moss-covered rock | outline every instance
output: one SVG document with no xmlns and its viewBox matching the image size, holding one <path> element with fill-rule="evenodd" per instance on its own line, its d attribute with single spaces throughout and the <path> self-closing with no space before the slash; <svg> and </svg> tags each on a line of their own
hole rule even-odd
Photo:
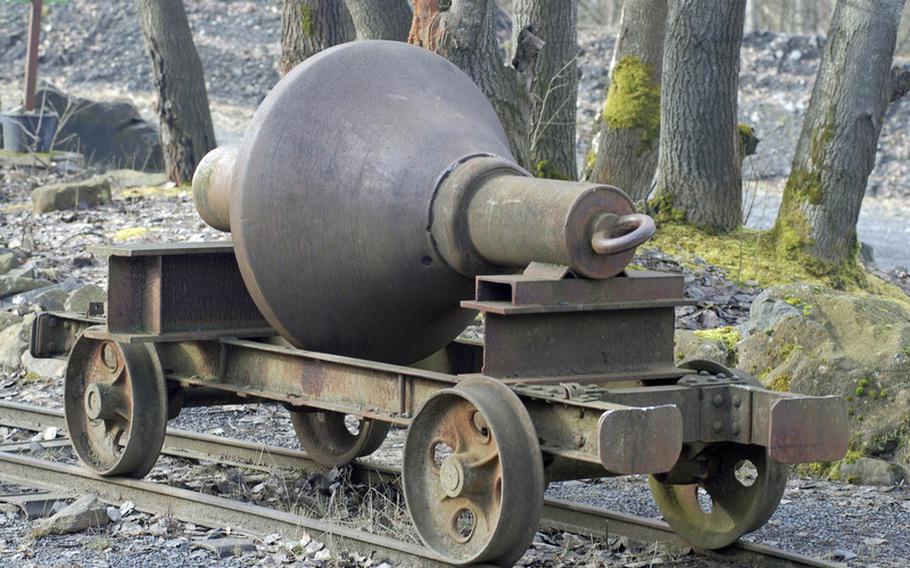
<svg viewBox="0 0 910 568">
<path fill-rule="evenodd" d="M 710 360 L 732 365 L 734 361 L 733 353 L 722 339 L 696 331 L 682 330 L 677 330 L 675 336 L 675 355 L 677 363 L 690 360 Z"/>
<path fill-rule="evenodd" d="M 111 202 L 111 189 L 110 182 L 104 177 L 95 177 L 87 180 L 46 185 L 36 188 L 31 195 L 34 213 L 39 214 L 57 210 L 83 209 L 92 208 L 98 205 Z"/>
<path fill-rule="evenodd" d="M 814 395 L 836 394 L 844 397 L 848 403 L 852 436 L 851 447 L 859 456 L 880 458 L 910 468 L 910 310 L 906 303 L 883 297 L 837 291 L 820 285 L 791 284 L 767 289 L 753 302 L 750 323 L 743 327 L 744 339 L 735 347 L 738 366 L 759 379 L 768 388 Z"/>
</svg>

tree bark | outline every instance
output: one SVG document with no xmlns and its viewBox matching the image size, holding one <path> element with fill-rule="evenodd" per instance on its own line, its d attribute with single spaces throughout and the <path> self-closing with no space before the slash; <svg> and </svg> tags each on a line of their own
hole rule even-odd
<svg viewBox="0 0 910 568">
<path fill-rule="evenodd" d="M 409 31 L 413 15 L 407 0 L 345 0 L 346 5 L 354 24 L 357 39 L 361 40 L 372 39 L 379 39 L 399 41 L 406 41 Z"/>
<path fill-rule="evenodd" d="M 742 180 L 737 127 L 737 91 L 742 33 L 746 0 L 670 0 L 662 74 L 659 154 L 656 190 L 662 204 L 673 209 L 691 223 L 731 231 L 741 225 Z"/>
<path fill-rule="evenodd" d="M 414 0 L 414 17 L 408 39 L 409 43 L 422 46 L 445 57 L 469 75 L 491 102 L 506 132 L 514 158 L 524 167 L 532 169 L 530 161 L 530 129 L 533 105 L 527 85 L 526 70 L 535 68 L 533 59 L 539 46 L 535 49 L 532 34 L 526 30 L 521 34 L 522 45 L 526 46 L 519 57 L 513 58 L 512 66 L 506 66 L 495 33 L 495 0 L 452 0 L 449 10 L 440 10 L 440 0 Z"/>
<path fill-rule="evenodd" d="M 182 0 L 136 0 L 138 17 L 152 69 L 153 80 L 157 94 L 156 109 L 160 122 L 161 141 L 166 172 L 169 179 L 177 184 L 190 183 L 196 167 L 206 153 L 216 147 L 216 143 L 208 101 L 202 66 L 194 43 Z"/>
<path fill-rule="evenodd" d="M 856 225 L 869 174 L 874 167 L 877 144 L 885 113 L 892 99 L 903 94 L 900 71 L 890 69 L 904 0 L 841 0 L 836 5 L 827 40 L 774 230 L 778 252 L 807 258 L 812 269 L 820 274 L 836 275 L 855 266 L 858 248 Z"/>
<path fill-rule="evenodd" d="M 601 118 L 601 126 L 595 164 L 590 180 L 599 183 L 608 183 L 626 191 L 635 201 L 645 199 L 651 191 L 658 158 L 660 123 L 660 85 L 668 5 L 666 0 L 626 0 L 611 64 L 611 80 Z"/>
<path fill-rule="evenodd" d="M 576 62 L 578 51 L 576 26 L 577 18 L 577 0 L 513 0 L 513 13 L 512 43 L 516 48 L 520 45 L 519 36 L 522 31 L 529 28 L 544 42 L 531 77 L 530 89 L 533 101 L 530 147 L 531 159 L 536 176 L 563 179 L 577 179 L 576 140 L 576 108 L 578 92 L 578 70 Z"/>
<path fill-rule="evenodd" d="M 281 40 L 282 52 L 279 68 L 283 76 L 309 57 L 329 47 L 352 40 L 356 34 L 353 22 L 343 0 L 283 0 L 282 17 L 282 35 Z"/>
</svg>

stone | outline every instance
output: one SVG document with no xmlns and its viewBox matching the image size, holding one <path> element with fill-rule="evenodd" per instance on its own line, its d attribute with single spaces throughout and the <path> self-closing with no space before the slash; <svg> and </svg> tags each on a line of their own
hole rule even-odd
<svg viewBox="0 0 910 568">
<path fill-rule="evenodd" d="M 867 485 L 891 486 L 900 484 L 904 479 L 903 469 L 897 464 L 885 460 L 862 457 L 851 461 L 844 461 L 840 466 L 839 473 L 840 479 L 852 483 Z"/>
<path fill-rule="evenodd" d="M 47 310 L 61 310 L 70 292 L 82 286 L 83 283 L 73 278 L 69 278 L 61 282 L 53 284 L 48 283 L 44 286 L 30 291 L 17 294 L 9 298 L 10 304 L 18 306 L 37 305 Z"/>
<path fill-rule="evenodd" d="M 21 266 L 27 259 L 27 255 L 21 251 L 6 249 L 0 249 L 0 274 L 5 274 L 12 270 Z"/>
<path fill-rule="evenodd" d="M 251 540 L 239 538 L 225 537 L 227 538 L 203 539 L 196 539 L 192 541 L 195 546 L 209 550 L 215 553 L 218 558 L 223 559 L 233 556 L 240 556 L 245 552 L 255 550 L 255 545 Z"/>
<path fill-rule="evenodd" d="M 70 293 L 64 304 L 64 311 L 75 313 L 86 313 L 91 302 L 104 302 L 106 298 L 106 293 L 104 289 L 95 285 L 89 284 L 76 289 Z"/>
<path fill-rule="evenodd" d="M 22 353 L 20 360 L 22 366 L 26 371 L 39 377 L 52 379 L 63 378 L 67 364 L 66 359 L 48 358 L 35 358 L 27 350 Z"/>
<path fill-rule="evenodd" d="M 800 311 L 795 306 L 788 303 L 782 298 L 778 297 L 777 293 L 772 287 L 764 291 L 756 297 L 751 305 L 749 320 L 741 328 L 742 336 L 746 337 L 756 331 L 763 331 L 774 326 L 780 320 L 788 317 L 801 315 Z"/>
<path fill-rule="evenodd" d="M 66 534 L 80 532 L 90 528 L 97 528 L 107 525 L 110 521 L 106 511 L 106 506 L 93 495 L 88 495 L 80 498 L 48 518 L 37 522 L 32 536 L 40 537 L 52 534 Z"/>
<path fill-rule="evenodd" d="M 0 332 L 0 366 L 13 367 L 17 367 L 20 363 L 22 354 L 27 350 L 27 335 L 23 336 L 22 329 L 24 324 L 18 323 L 8 327 Z"/>
<path fill-rule="evenodd" d="M 730 358 L 730 353 L 723 341 L 703 337 L 690 330 L 676 330 L 675 337 L 675 348 L 674 350 L 677 363 L 689 360 L 694 360 L 698 359 L 715 361 L 724 364 L 728 363 Z"/>
<path fill-rule="evenodd" d="M 110 170 L 102 175 L 109 180 L 113 189 L 125 189 L 141 187 L 152 187 L 164 185 L 169 181 L 167 177 L 164 173 L 154 173 L 128 169 Z"/>
<path fill-rule="evenodd" d="M 111 186 L 108 180 L 98 175 L 87 180 L 52 184 L 39 187 L 32 191 L 31 197 L 33 205 L 33 213 L 38 214 L 59 210 L 67 210 L 92 208 L 102 204 L 111 202 Z"/>
<path fill-rule="evenodd" d="M 62 118 L 55 149 L 79 152 L 85 155 L 90 165 L 97 165 L 134 168 L 145 171 L 163 171 L 164 165 L 158 130 L 142 118 L 136 106 L 128 101 L 94 101 L 66 94 L 51 85 L 41 87 L 37 94 L 37 100 L 57 112 Z"/>
<path fill-rule="evenodd" d="M 6 274 L 8 275 L 0 276 L 0 298 L 33 290 L 51 284 L 45 280 Z"/>
<path fill-rule="evenodd" d="M 46 311 L 60 311 L 64 309 L 64 305 L 68 298 L 69 294 L 64 290 L 60 288 L 55 287 L 47 290 L 38 295 L 32 301 L 42 309 Z"/>
<path fill-rule="evenodd" d="M 17 312 L 13 311 L 0 311 L 0 330 L 4 330 L 8 327 L 21 322 L 23 318 Z"/>
<path fill-rule="evenodd" d="M 910 374 L 910 298 L 888 297 L 838 291 L 821 286 L 800 283 L 773 287 L 764 291 L 753 305 L 749 325 L 751 331 L 736 347 L 737 366 L 761 381 L 767 388 L 810 395 L 840 395 L 846 400 L 850 416 L 851 458 L 875 458 L 895 463 L 902 467 L 910 467 L 910 387 L 906 379 Z"/>
</svg>

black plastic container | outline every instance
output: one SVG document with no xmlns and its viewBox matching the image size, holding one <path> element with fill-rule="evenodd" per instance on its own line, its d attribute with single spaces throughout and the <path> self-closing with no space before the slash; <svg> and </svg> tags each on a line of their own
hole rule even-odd
<svg viewBox="0 0 910 568">
<path fill-rule="evenodd" d="M 52 141 L 58 125 L 59 117 L 55 112 L 46 110 L 40 111 L 27 112 L 20 110 L 0 113 L 0 124 L 2 128 L 3 148 L 15 152 L 47 152 L 51 150 Z"/>
</svg>

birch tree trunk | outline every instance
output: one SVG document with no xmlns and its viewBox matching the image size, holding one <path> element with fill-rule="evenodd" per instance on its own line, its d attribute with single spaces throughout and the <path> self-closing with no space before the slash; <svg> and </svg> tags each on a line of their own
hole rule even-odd
<svg viewBox="0 0 910 568">
<path fill-rule="evenodd" d="M 635 200 L 645 199 L 650 192 L 658 160 L 660 125 L 660 85 L 667 12 L 667 0 L 625 0 L 619 31 L 611 64 L 611 80 L 603 110 L 596 158 L 591 180 L 598 183 L 609 183 L 625 191 Z"/>
<path fill-rule="evenodd" d="M 741 225 L 742 181 L 737 125 L 737 91 L 745 0 L 670 0 L 662 74 L 659 155 L 656 191 L 663 206 L 673 208 L 677 218 L 684 216 L 689 223 L 730 231 Z"/>
<path fill-rule="evenodd" d="M 533 105 L 528 88 L 527 71 L 534 68 L 536 55 L 540 48 L 533 34 L 525 30 L 520 36 L 520 46 L 516 46 L 516 53 L 511 66 L 504 65 L 502 53 L 495 34 L 495 0 L 452 0 L 449 9 L 440 10 L 440 0 L 414 0 L 414 16 L 408 39 L 409 43 L 422 46 L 445 57 L 469 75 L 491 102 L 508 136 L 513 155 L 519 164 L 528 169 L 533 169 L 530 160 L 530 129 Z"/>
<path fill-rule="evenodd" d="M 406 0 L 345 0 L 346 5 L 354 24 L 357 39 L 361 40 L 372 39 L 379 39 L 399 41 L 406 41 L 412 20 L 412 11 Z"/>
<path fill-rule="evenodd" d="M 530 90 L 533 102 L 530 144 L 531 161 L 536 176 L 563 179 L 577 179 L 576 140 L 576 110 L 578 91 L 578 70 L 576 62 L 578 51 L 576 26 L 577 18 L 577 0 L 513 0 L 512 44 L 516 47 L 520 46 L 519 36 L 523 30 L 530 28 L 544 43 L 531 76 Z"/>
<path fill-rule="evenodd" d="M 353 39 L 355 34 L 354 26 L 343 0 L 283 0 L 282 17 L 282 26 L 280 72 L 284 75 L 306 59 L 324 49 Z"/>
<path fill-rule="evenodd" d="M 136 0 L 136 8 L 148 55 L 151 61 L 153 80 L 157 95 L 156 108 L 160 123 L 161 140 L 166 173 L 169 179 L 177 184 L 190 183 L 196 167 L 206 153 L 216 147 L 216 143 L 208 101 L 202 66 L 194 43 L 182 0 Z"/>
<path fill-rule="evenodd" d="M 836 5 L 826 44 L 774 230 L 778 252 L 808 259 L 809 267 L 820 274 L 849 278 L 850 269 L 855 268 L 859 245 L 856 233 L 856 225 L 869 174 L 874 166 L 878 140 L 885 112 L 891 102 L 906 93 L 906 77 L 891 68 L 897 33 L 904 0 L 841 0 Z"/>
</svg>

